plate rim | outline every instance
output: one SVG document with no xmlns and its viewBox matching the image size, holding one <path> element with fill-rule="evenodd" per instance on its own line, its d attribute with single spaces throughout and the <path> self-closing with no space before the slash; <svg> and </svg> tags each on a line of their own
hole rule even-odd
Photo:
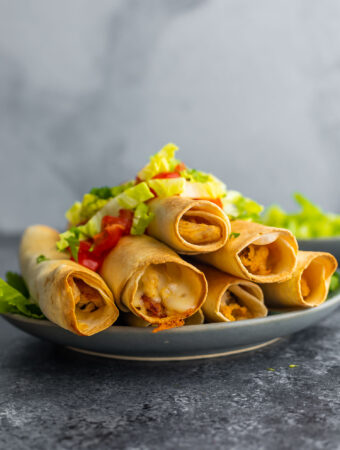
<svg viewBox="0 0 340 450">
<path fill-rule="evenodd" d="M 323 311 L 333 307 L 337 303 L 340 307 L 340 290 L 322 304 L 315 307 L 308 308 L 275 314 L 260 318 L 256 318 L 230 322 L 219 322 L 194 325 L 188 325 L 171 329 L 163 330 L 162 334 L 176 333 L 181 334 L 189 332 L 200 333 L 210 330 L 221 330 L 225 328 L 246 328 L 260 326 L 268 322 L 275 323 L 289 320 L 295 317 L 302 317 L 317 314 L 321 310 Z M 143 334 L 148 334 L 153 333 L 153 327 L 144 327 L 122 326 L 113 324 L 113 325 L 98 333 L 97 334 L 107 333 L 112 334 L 123 332 Z M 1 315 L 5 318 L 7 317 L 15 321 L 29 323 L 33 325 L 53 327 L 54 328 L 60 328 L 65 331 L 63 328 L 47 319 L 36 319 L 27 317 L 17 314 L 6 313 Z M 88 337 L 86 336 L 78 336 L 81 337 Z"/>
</svg>

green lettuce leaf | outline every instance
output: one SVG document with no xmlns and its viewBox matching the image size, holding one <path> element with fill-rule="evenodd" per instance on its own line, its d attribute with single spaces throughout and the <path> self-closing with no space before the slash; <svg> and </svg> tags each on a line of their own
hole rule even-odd
<svg viewBox="0 0 340 450">
<path fill-rule="evenodd" d="M 181 196 L 190 198 L 203 199 L 214 199 L 221 198 L 221 199 L 225 197 L 227 192 L 226 187 L 220 180 L 216 179 L 214 181 L 200 182 L 190 182 L 186 181 L 183 192 Z"/>
<path fill-rule="evenodd" d="M 331 292 L 333 292 L 339 289 L 340 287 L 340 276 L 339 272 L 335 272 L 332 276 L 331 278 L 329 290 Z"/>
<path fill-rule="evenodd" d="M 224 210 L 228 216 L 232 219 L 237 219 L 254 221 L 258 221 L 263 208 L 264 207 L 248 197 L 244 197 L 240 192 L 236 191 L 228 191 L 226 196 L 224 197 L 223 202 Z"/>
<path fill-rule="evenodd" d="M 39 319 L 43 319 L 44 317 L 39 307 L 28 298 L 28 291 L 23 279 L 19 275 L 10 272 L 6 275 L 8 280 L 7 284 L 4 280 L 0 279 L 0 313 L 20 314 L 29 317 Z M 14 283 L 20 290 L 13 287 L 10 283 Z M 27 295 L 23 295 L 23 290 Z"/>
<path fill-rule="evenodd" d="M 148 181 L 149 187 L 154 190 L 159 198 L 162 198 L 176 195 L 181 194 L 184 190 L 186 182 L 185 178 L 180 178 L 158 179 L 152 179 Z"/>
<path fill-rule="evenodd" d="M 140 203 L 135 209 L 131 231 L 131 235 L 140 235 L 144 234 L 145 231 L 148 226 L 153 219 L 155 214 L 149 211 L 149 207 L 144 203 Z"/>
<path fill-rule="evenodd" d="M 297 238 L 303 239 L 329 237 L 340 235 L 340 215 L 323 212 L 321 208 L 316 205 L 300 193 L 295 193 L 294 198 L 296 202 L 300 207 L 299 211 L 295 213 L 288 213 L 277 205 L 273 205 L 266 209 L 259 221 L 266 225 L 284 228 L 286 228 L 293 232 Z"/>
<path fill-rule="evenodd" d="M 106 205 L 109 200 L 117 196 L 133 186 L 135 181 L 129 181 L 129 182 L 113 187 L 107 187 L 109 186 L 91 188 L 91 191 L 83 196 L 82 202 L 75 202 L 66 213 L 65 216 L 71 226 L 76 226 L 83 222 L 87 221 Z"/>
<path fill-rule="evenodd" d="M 179 161 L 175 159 L 174 155 L 178 148 L 175 144 L 170 143 L 165 146 L 157 153 L 150 157 L 150 161 L 138 174 L 138 178 L 141 180 L 148 180 L 152 178 L 156 175 L 163 172 L 172 172 L 178 163 Z"/>
<path fill-rule="evenodd" d="M 104 216 L 111 216 L 118 217 L 120 209 L 128 209 L 133 210 L 140 204 L 154 197 L 146 182 L 143 182 L 128 188 L 115 197 L 105 201 L 105 205 L 90 218 L 86 224 L 71 228 L 65 232 L 59 235 L 59 240 L 57 243 L 57 248 L 59 251 L 63 251 L 70 246 L 71 253 L 76 262 L 78 260 L 78 256 L 80 241 L 91 238 L 100 232 L 102 220 Z"/>
<path fill-rule="evenodd" d="M 126 190 L 118 196 L 116 197 L 118 201 L 120 206 L 124 209 L 132 209 L 136 208 L 138 204 L 142 203 L 154 197 L 148 186 L 146 182 L 142 182 Z"/>
<path fill-rule="evenodd" d="M 204 183 L 215 180 L 215 178 L 213 175 L 193 169 L 187 169 L 183 171 L 181 171 L 180 175 L 186 179 L 187 181 Z"/>
<path fill-rule="evenodd" d="M 12 287 L 21 293 L 24 297 L 29 298 L 29 292 L 25 282 L 22 276 L 14 272 L 8 271 L 6 274 L 6 282 Z"/>
</svg>

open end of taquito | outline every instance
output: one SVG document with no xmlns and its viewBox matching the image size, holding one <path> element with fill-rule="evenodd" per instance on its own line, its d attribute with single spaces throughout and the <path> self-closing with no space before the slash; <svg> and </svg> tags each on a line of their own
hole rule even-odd
<svg viewBox="0 0 340 450">
<path fill-rule="evenodd" d="M 30 294 L 47 318 L 58 325 L 74 333 L 89 336 L 107 328 L 113 324 L 119 315 L 118 310 L 114 303 L 111 292 L 102 278 L 96 273 L 67 258 L 68 254 L 57 252 L 55 246 L 60 234 L 55 230 L 46 226 L 36 225 L 28 228 L 23 235 L 20 247 L 20 263 L 22 274 L 28 286 Z M 38 263 L 36 258 L 42 254 L 46 257 L 45 261 Z"/>
<path fill-rule="evenodd" d="M 296 239 L 290 231 L 283 229 L 269 227 L 259 224 L 241 220 L 231 221 L 231 235 L 224 247 L 216 252 L 197 256 L 201 261 L 206 262 L 223 271 L 248 280 L 260 283 L 270 283 L 278 281 L 283 281 L 289 278 L 296 265 L 297 245 Z"/>
<path fill-rule="evenodd" d="M 112 325 L 118 316 L 118 311 L 116 307 L 112 308 L 112 295 L 108 289 L 103 289 L 102 280 L 98 280 L 96 274 L 75 271 L 69 273 L 65 278 L 65 286 L 64 284 L 65 293 L 63 301 L 63 305 L 65 318 L 65 323 L 70 323 L 72 328 L 77 334 L 90 336 Z"/>
<path fill-rule="evenodd" d="M 172 250 L 160 242 L 148 236 L 124 236 L 106 258 L 101 269 L 101 274 L 113 292 L 118 301 L 119 308 L 123 311 L 130 312 L 152 324 L 157 324 L 161 327 L 166 328 L 183 325 L 186 318 L 192 315 L 200 308 L 206 297 L 207 286 L 204 274 L 195 267 L 183 260 Z"/>
<path fill-rule="evenodd" d="M 331 278 L 337 267 L 337 262 L 334 256 L 328 253 L 320 252 L 316 252 L 298 251 L 297 266 L 291 278 L 285 282 L 263 285 L 263 289 L 265 294 L 265 300 L 268 305 L 279 308 L 290 307 L 314 307 L 319 305 L 325 301 L 327 297 Z"/>
<path fill-rule="evenodd" d="M 159 324 L 175 324 L 182 325 L 184 319 L 192 315 L 197 309 L 197 303 L 202 295 L 202 285 L 199 279 L 198 274 L 189 267 L 179 265 L 173 262 L 157 264 L 151 264 L 141 271 L 133 278 L 129 280 L 123 292 L 121 299 L 122 303 L 134 313 L 150 323 Z"/>
<path fill-rule="evenodd" d="M 204 272 L 208 283 L 208 293 L 206 301 L 202 307 L 205 318 L 211 322 L 227 322 L 264 317 L 267 315 L 267 309 L 264 304 L 263 293 L 260 287 L 254 283 L 243 279 L 234 277 L 207 266 L 199 265 L 198 267 Z"/>
<path fill-rule="evenodd" d="M 160 198 L 149 201 L 150 210 L 156 215 L 148 228 L 148 234 L 162 241 L 167 244 L 178 252 L 184 254 L 192 254 L 216 251 L 224 245 L 230 232 L 230 221 L 221 208 L 211 202 L 204 200 L 196 200 L 174 196 L 176 197 Z"/>
</svg>

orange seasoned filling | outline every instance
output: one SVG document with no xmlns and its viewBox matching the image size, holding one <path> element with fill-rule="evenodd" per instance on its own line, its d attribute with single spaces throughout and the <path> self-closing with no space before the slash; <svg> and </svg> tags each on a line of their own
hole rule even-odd
<svg viewBox="0 0 340 450">
<path fill-rule="evenodd" d="M 179 318 L 172 318 L 174 319 L 169 319 L 169 321 L 163 322 L 157 326 L 158 327 L 153 330 L 154 333 L 157 332 L 164 330 L 173 328 L 178 327 L 180 327 L 184 325 L 184 320 Z"/>
<path fill-rule="evenodd" d="M 159 318 L 165 318 L 167 315 L 164 307 L 161 302 L 157 302 L 152 299 L 146 295 L 144 294 L 141 299 L 142 299 L 145 308 L 148 315 Z"/>
<path fill-rule="evenodd" d="M 269 254 L 269 250 L 267 246 L 255 245 L 251 244 L 245 248 L 239 255 L 242 263 L 246 267 L 248 271 L 256 275 L 269 275 L 271 272 L 271 268 L 268 261 Z"/>
<path fill-rule="evenodd" d="M 304 298 L 306 298 L 310 293 L 310 288 L 307 281 L 303 276 L 301 279 L 301 293 Z"/>
<path fill-rule="evenodd" d="M 228 320 L 233 321 L 252 318 L 252 316 L 247 307 L 239 305 L 238 303 L 229 303 L 231 304 L 226 304 L 221 306 L 220 310 L 221 312 Z"/>
<path fill-rule="evenodd" d="M 222 234 L 220 227 L 215 225 L 202 222 L 202 219 L 193 217 L 188 217 L 184 216 L 179 223 L 179 232 L 182 237 L 188 242 L 193 244 L 200 245 L 212 243 L 217 241 L 221 238 Z"/>
</svg>

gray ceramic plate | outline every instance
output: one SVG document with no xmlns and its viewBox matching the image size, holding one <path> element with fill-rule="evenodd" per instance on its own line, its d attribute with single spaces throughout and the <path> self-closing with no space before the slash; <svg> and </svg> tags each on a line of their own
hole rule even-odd
<svg viewBox="0 0 340 450">
<path fill-rule="evenodd" d="M 90 337 L 81 337 L 73 334 L 61 328 L 46 320 L 35 320 L 16 315 L 7 315 L 3 316 L 7 321 L 24 331 L 37 337 L 78 351 L 107 357 L 123 359 L 158 361 L 206 358 L 227 355 L 256 349 L 274 342 L 281 337 L 301 330 L 312 325 L 330 315 L 340 304 L 340 291 L 332 294 L 327 301 L 318 307 L 310 309 L 270 315 L 266 318 L 246 320 L 230 323 L 217 323 L 186 326 L 156 333 L 149 328 L 142 328 L 119 326 L 114 326 L 100 333 Z"/>
<path fill-rule="evenodd" d="M 325 238 L 303 239 L 298 239 L 299 248 L 300 250 L 328 252 L 332 254 L 337 258 L 338 262 L 340 262 L 340 237 L 335 237 L 331 238 Z"/>
</svg>

